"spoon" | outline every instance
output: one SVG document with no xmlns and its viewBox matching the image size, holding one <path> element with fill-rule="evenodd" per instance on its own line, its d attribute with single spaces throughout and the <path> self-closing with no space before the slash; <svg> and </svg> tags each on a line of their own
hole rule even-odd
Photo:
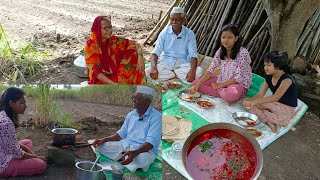
<svg viewBox="0 0 320 180">
<path fill-rule="evenodd" d="M 114 165 L 111 165 L 111 166 L 113 173 L 117 174 L 121 174 L 121 171 L 117 169 Z"/>
<path fill-rule="evenodd" d="M 90 170 L 91 172 L 95 166 L 96 165 L 98 161 L 101 156 L 100 154 L 99 154 L 96 159 L 93 165 Z"/>
</svg>

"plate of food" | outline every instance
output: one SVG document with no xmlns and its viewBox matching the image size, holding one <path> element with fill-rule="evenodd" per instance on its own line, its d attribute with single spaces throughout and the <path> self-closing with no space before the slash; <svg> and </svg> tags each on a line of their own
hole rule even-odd
<svg viewBox="0 0 320 180">
<path fill-rule="evenodd" d="M 168 81 L 166 84 L 168 88 L 173 89 L 178 89 L 182 87 L 181 82 L 175 81 Z"/>
<path fill-rule="evenodd" d="M 253 127 L 259 124 L 260 124 L 260 120 L 259 120 L 258 116 L 257 116 L 254 114 L 247 112 L 235 112 L 234 114 L 233 112 L 233 117 L 241 126 L 246 127 Z"/>
<path fill-rule="evenodd" d="M 214 104 L 211 100 L 203 98 L 198 98 L 196 101 L 196 103 L 200 108 L 209 109 L 214 107 Z"/>
<path fill-rule="evenodd" d="M 179 96 L 182 100 L 189 101 L 194 101 L 202 96 L 201 95 L 199 92 L 197 92 L 193 94 L 190 93 L 188 89 L 184 90 L 183 90 L 179 92 Z"/>
<path fill-rule="evenodd" d="M 247 131 L 255 137 L 258 137 L 262 135 L 262 133 L 256 129 L 252 127 L 247 127 Z"/>
</svg>

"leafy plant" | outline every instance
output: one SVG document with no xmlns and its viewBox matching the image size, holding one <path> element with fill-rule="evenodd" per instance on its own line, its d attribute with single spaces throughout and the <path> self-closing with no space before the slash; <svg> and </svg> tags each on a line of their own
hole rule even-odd
<svg viewBox="0 0 320 180">
<path fill-rule="evenodd" d="M 58 101 L 54 101 L 52 104 L 49 114 L 50 116 L 50 118 L 53 122 L 55 127 L 57 126 L 63 128 L 70 128 L 72 124 L 72 119 L 70 113 L 68 113 L 62 114 L 60 109 L 60 105 L 59 105 Z"/>
<path fill-rule="evenodd" d="M 46 52 L 38 52 L 30 43 L 22 44 L 20 41 L 20 48 L 16 49 L 12 49 L 12 44 L 8 41 L 7 35 L 3 27 L 0 24 L 0 70 L 1 78 L 9 80 L 16 81 L 18 75 L 18 71 L 20 71 L 22 75 L 28 75 L 32 76 L 36 74 L 38 70 L 42 67 L 42 63 L 40 62 L 39 57 L 47 56 L 49 54 Z"/>
<path fill-rule="evenodd" d="M 35 112 L 34 125 L 36 126 L 40 126 L 47 125 L 49 121 L 49 114 L 51 106 L 51 98 L 52 100 L 50 93 L 50 85 L 48 84 L 42 84 L 35 88 L 35 107 L 36 111 Z"/>
</svg>

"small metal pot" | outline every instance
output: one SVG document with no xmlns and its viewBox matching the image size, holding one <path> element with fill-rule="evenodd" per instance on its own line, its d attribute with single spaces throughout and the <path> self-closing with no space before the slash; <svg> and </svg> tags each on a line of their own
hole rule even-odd
<svg viewBox="0 0 320 180">
<path fill-rule="evenodd" d="M 77 169 L 76 178 L 78 180 L 101 180 L 105 179 L 105 177 L 103 173 L 103 166 L 99 165 L 101 164 L 96 164 L 92 171 L 91 170 L 91 169 L 94 164 L 94 162 L 88 161 L 80 161 L 82 162 L 77 162 L 75 165 Z"/>
<path fill-rule="evenodd" d="M 79 132 L 75 129 L 69 128 L 54 128 L 56 129 L 52 129 L 52 131 L 54 134 L 53 142 L 53 146 L 55 146 L 59 147 L 63 145 L 70 145 L 74 146 L 75 145 L 75 141 L 76 133 L 78 133 Z"/>
</svg>

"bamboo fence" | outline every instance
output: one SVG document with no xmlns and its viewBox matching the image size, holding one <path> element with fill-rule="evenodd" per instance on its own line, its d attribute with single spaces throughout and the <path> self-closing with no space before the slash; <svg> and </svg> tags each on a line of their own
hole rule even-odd
<svg viewBox="0 0 320 180">
<path fill-rule="evenodd" d="M 301 56 L 306 58 L 308 64 L 309 63 L 319 65 L 320 65 L 320 6 L 309 20 L 306 25 L 298 40 L 296 50 L 296 56 Z"/>
<path fill-rule="evenodd" d="M 263 5 L 263 0 L 203 0 L 199 1 L 191 0 L 175 0 L 159 22 L 151 32 L 144 43 L 145 44 L 153 45 L 155 42 L 159 34 L 168 24 L 170 11 L 175 6 L 183 7 L 187 15 L 187 21 L 186 26 L 190 28 L 196 35 L 198 50 L 199 53 L 209 56 L 213 56 L 220 44 L 218 38 L 220 30 L 226 23 L 233 23 L 238 25 L 243 42 L 243 46 L 247 48 L 251 55 L 253 72 L 259 74 L 263 74 L 263 55 L 270 50 L 271 43 L 270 28 L 270 23 Z M 303 33 L 299 39 L 296 54 L 311 58 L 313 62 L 319 63 L 320 52 L 320 9 L 319 7 L 314 15 L 310 20 Z"/>
</svg>

